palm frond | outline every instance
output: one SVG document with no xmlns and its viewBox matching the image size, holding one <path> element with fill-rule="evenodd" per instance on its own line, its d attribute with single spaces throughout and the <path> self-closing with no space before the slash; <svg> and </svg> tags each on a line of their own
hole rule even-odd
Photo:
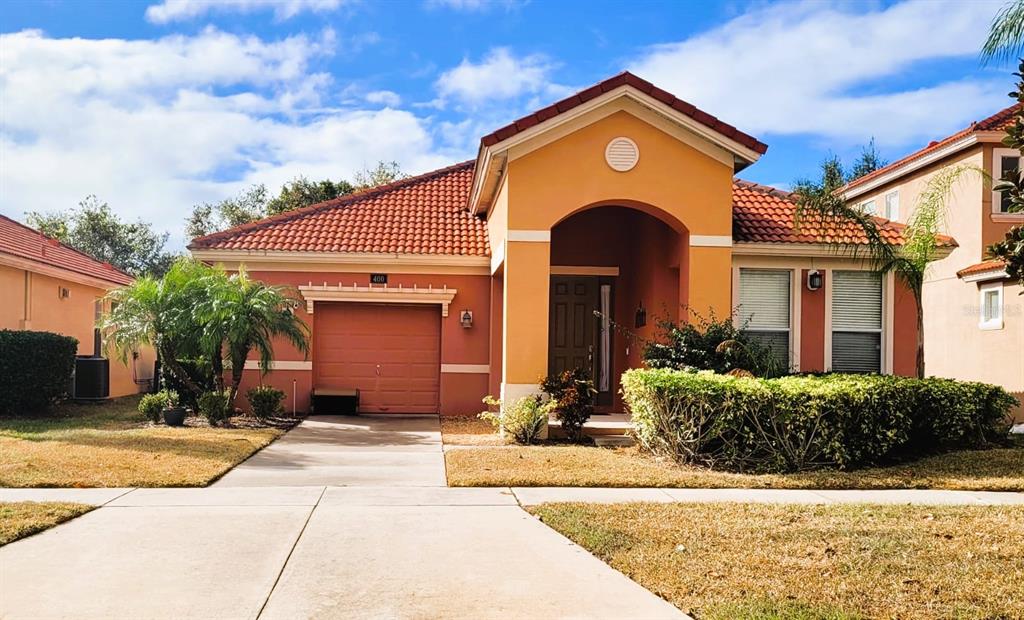
<svg viewBox="0 0 1024 620">
<path fill-rule="evenodd" d="M 991 60 L 1005 61 L 1017 58 L 1024 49 L 1024 0 L 1015 0 L 1006 4 L 996 15 L 991 24 L 989 34 L 982 48 L 982 62 L 986 63 Z"/>
</svg>

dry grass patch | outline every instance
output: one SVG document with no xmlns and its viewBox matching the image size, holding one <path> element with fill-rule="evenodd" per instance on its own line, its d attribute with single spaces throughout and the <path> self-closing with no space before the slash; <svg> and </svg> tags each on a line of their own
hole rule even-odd
<svg viewBox="0 0 1024 620">
<path fill-rule="evenodd" d="M 445 445 L 483 446 L 496 446 L 509 444 L 509 440 L 498 435 L 491 424 L 474 416 L 440 416 L 442 440 Z"/>
<path fill-rule="evenodd" d="M 1024 528 L 1016 526 L 1024 520 L 1024 507 L 930 507 L 851 505 L 807 506 L 748 504 L 548 504 L 530 510 L 546 522 L 611 565 L 696 618 L 1019 618 L 1024 617 L 1024 555 Z"/>
<path fill-rule="evenodd" d="M 136 410 L 137 396 L 95 405 L 63 405 L 47 416 L 19 419 L 0 419 L 0 487 L 38 487 L 205 486 L 284 432 L 278 428 L 212 428 L 193 421 L 194 426 L 171 428 L 144 422 Z"/>
<path fill-rule="evenodd" d="M 83 504 L 55 502 L 11 502 L 9 503 L 0 503 L 0 546 L 31 535 L 59 524 L 92 510 L 93 506 Z"/>
<path fill-rule="evenodd" d="M 449 486 L 585 486 L 630 487 L 840 489 L 877 489 L 916 488 L 1015 491 L 1024 491 L 1024 444 L 1013 447 L 942 454 L 895 466 L 844 472 L 810 472 L 794 474 L 750 475 L 716 471 L 697 467 L 682 466 L 652 457 L 635 448 L 614 449 L 579 446 L 524 446 L 452 450 L 445 453 Z"/>
</svg>

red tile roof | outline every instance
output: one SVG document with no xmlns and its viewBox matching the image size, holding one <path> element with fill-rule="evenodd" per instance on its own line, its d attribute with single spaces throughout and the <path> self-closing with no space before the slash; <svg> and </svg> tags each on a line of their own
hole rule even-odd
<svg viewBox="0 0 1024 620">
<path fill-rule="evenodd" d="M 914 162 L 963 138 L 975 132 L 1004 131 L 1013 123 L 1016 117 L 1021 111 L 1021 104 L 1014 104 L 985 119 L 973 122 L 967 127 L 941 140 L 932 142 L 927 146 L 884 167 L 858 178 L 845 186 L 843 190 L 848 190 L 862 185 L 867 182 Z"/>
<path fill-rule="evenodd" d="M 440 255 L 489 256 L 489 248 L 485 222 L 467 212 L 465 208 L 475 165 L 473 160 L 445 168 L 194 239 L 189 249 L 261 250 L 309 252 L 388 253 Z"/>
<path fill-rule="evenodd" d="M 973 265 L 967 267 L 958 271 L 957 276 L 961 278 L 966 276 L 978 274 L 995 271 L 1003 271 L 1006 267 L 1006 263 L 1000 260 L 989 260 Z"/>
<path fill-rule="evenodd" d="M 566 98 L 519 119 L 481 138 L 481 146 L 489 146 L 498 143 L 542 122 L 568 111 L 604 93 L 625 85 L 631 86 L 719 133 L 760 154 L 764 154 L 768 148 L 766 144 L 711 115 L 682 100 L 629 72 L 623 72 Z"/>
<path fill-rule="evenodd" d="M 733 238 L 735 242 L 780 243 L 844 243 L 854 245 L 867 245 L 868 239 L 854 222 L 827 221 L 819 217 L 807 217 L 797 224 L 795 195 L 777 189 L 736 179 L 733 186 Z M 894 244 L 902 244 L 904 225 L 875 217 L 884 240 Z M 945 246 L 956 246 L 953 238 L 942 236 L 941 243 Z"/>
<path fill-rule="evenodd" d="M 465 206 L 474 171 L 474 162 L 470 161 L 439 170 L 223 231 L 193 240 L 189 249 L 364 253 L 400 253 L 437 255 L 486 256 L 490 254 L 485 221 L 468 213 Z M 866 241 L 853 224 L 829 223 L 808 219 L 798 228 L 794 226 L 796 207 L 792 194 L 737 179 L 733 188 L 733 238 L 737 242 L 788 243 L 819 243 L 837 241 L 863 245 Z M 884 236 L 894 243 L 902 243 L 902 225 L 880 219 Z M 950 238 L 946 245 L 956 245 Z"/>
<path fill-rule="evenodd" d="M 0 254 L 5 254 L 36 263 L 84 275 L 118 285 L 125 285 L 133 282 L 133 277 L 115 268 L 108 263 L 102 262 L 67 246 L 5 216 L 0 215 Z"/>
</svg>

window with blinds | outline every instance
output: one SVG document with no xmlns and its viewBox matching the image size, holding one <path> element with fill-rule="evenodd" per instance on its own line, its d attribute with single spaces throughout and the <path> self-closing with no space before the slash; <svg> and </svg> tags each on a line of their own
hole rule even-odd
<svg viewBox="0 0 1024 620">
<path fill-rule="evenodd" d="M 882 328 L 882 278 L 880 273 L 865 271 L 832 271 L 832 370 L 838 372 L 881 372 Z"/>
<path fill-rule="evenodd" d="M 740 327 L 750 336 L 770 349 L 783 368 L 790 368 L 790 302 L 792 272 L 787 270 L 747 269 L 740 269 L 738 318 Z"/>
</svg>

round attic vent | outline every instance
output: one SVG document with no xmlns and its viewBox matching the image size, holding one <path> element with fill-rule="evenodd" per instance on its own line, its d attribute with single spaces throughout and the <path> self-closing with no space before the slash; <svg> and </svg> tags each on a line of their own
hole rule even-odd
<svg viewBox="0 0 1024 620">
<path fill-rule="evenodd" d="M 635 142 L 628 138 L 624 137 L 616 137 L 609 142 L 605 151 L 605 155 L 606 161 L 611 168 L 617 171 L 623 172 L 631 170 L 637 164 L 639 157 L 639 150 Z"/>
</svg>

